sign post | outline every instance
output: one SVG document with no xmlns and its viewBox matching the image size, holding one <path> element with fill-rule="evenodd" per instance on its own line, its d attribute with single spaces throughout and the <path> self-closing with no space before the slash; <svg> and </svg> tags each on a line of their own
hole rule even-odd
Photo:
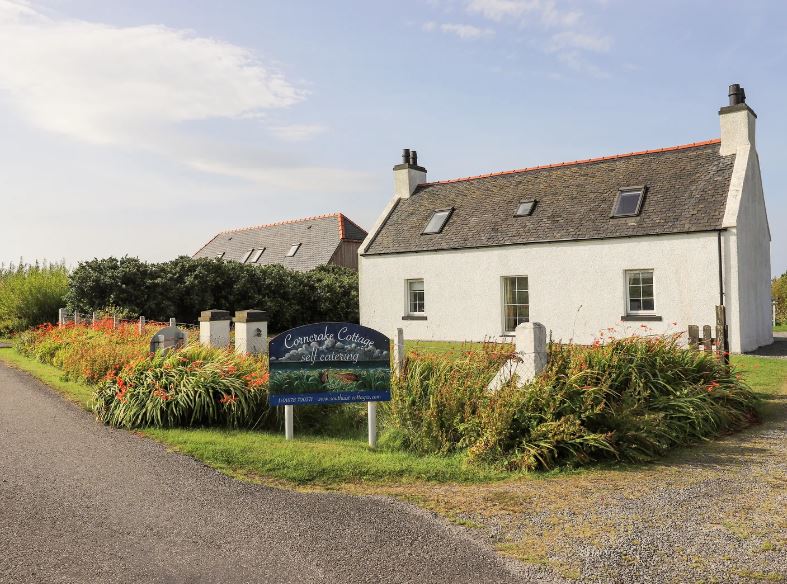
<svg viewBox="0 0 787 584">
<path fill-rule="evenodd" d="M 377 402 L 371 401 L 367 402 L 368 418 L 368 443 L 371 448 L 376 448 L 377 442 Z"/>
<path fill-rule="evenodd" d="M 294 435 L 294 414 L 293 405 L 284 405 L 285 413 L 285 440 L 292 440 Z"/>
<path fill-rule="evenodd" d="M 285 436 L 288 440 L 293 438 L 293 405 L 320 405 L 367 402 L 369 445 L 374 448 L 377 442 L 377 402 L 390 400 L 391 373 L 390 364 L 390 339 L 378 331 L 352 323 L 327 322 L 301 326 L 284 332 L 271 339 L 269 348 L 270 366 L 269 402 L 271 406 L 285 405 Z"/>
</svg>

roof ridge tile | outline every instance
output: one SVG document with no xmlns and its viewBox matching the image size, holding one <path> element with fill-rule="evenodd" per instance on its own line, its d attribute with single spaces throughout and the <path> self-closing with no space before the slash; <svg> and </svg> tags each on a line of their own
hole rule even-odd
<svg viewBox="0 0 787 584">
<path fill-rule="evenodd" d="M 418 187 L 440 184 L 446 184 L 507 175 L 560 167 L 591 163 L 624 158 L 643 155 L 660 153 L 686 149 L 720 143 L 720 138 L 712 139 L 674 146 L 656 149 L 625 153 L 585 159 L 548 164 L 505 171 L 501 171 L 466 177 L 423 183 Z"/>
</svg>

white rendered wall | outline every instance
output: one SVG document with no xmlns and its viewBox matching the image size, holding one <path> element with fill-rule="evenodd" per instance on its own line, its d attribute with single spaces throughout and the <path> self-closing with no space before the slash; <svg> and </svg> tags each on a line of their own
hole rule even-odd
<svg viewBox="0 0 787 584">
<path fill-rule="evenodd" d="M 750 351 L 773 342 L 771 316 L 771 296 L 770 235 L 764 199 L 757 151 L 748 146 L 742 146 L 737 151 L 724 225 L 729 227 L 725 249 L 729 259 L 728 273 L 732 275 L 727 298 L 731 348 L 735 352 Z"/>
<path fill-rule="evenodd" d="M 602 329 L 617 327 L 620 332 L 636 333 L 647 332 L 639 325 L 644 324 L 655 332 L 685 331 L 690 324 L 715 325 L 715 307 L 719 302 L 717 232 L 639 237 L 604 240 L 534 244 L 478 249 L 359 257 L 361 323 L 390 335 L 399 327 L 404 328 L 405 338 L 439 340 L 481 340 L 502 335 L 502 276 L 529 276 L 530 321 L 543 323 L 554 339 L 573 340 L 579 343 L 591 343 Z M 660 322 L 620 322 L 626 308 L 625 271 L 629 269 L 654 269 L 656 313 L 664 319 Z M 424 278 L 427 321 L 402 320 L 405 310 L 405 280 Z"/>
</svg>

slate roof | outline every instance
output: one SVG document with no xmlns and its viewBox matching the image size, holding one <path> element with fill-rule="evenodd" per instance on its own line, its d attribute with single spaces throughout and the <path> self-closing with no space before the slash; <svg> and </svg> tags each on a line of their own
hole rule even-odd
<svg viewBox="0 0 787 584">
<path fill-rule="evenodd" d="M 400 200 L 383 223 L 364 255 L 455 249 L 557 241 L 608 238 L 715 230 L 721 228 L 735 156 L 720 156 L 718 139 L 681 146 L 536 167 L 420 185 L 410 198 Z M 611 218 L 612 210 L 620 188 L 643 185 L 647 188 L 640 214 L 635 217 Z M 434 210 L 455 208 L 441 234 L 421 235 Z M 536 199 L 537 204 L 531 216 L 513 217 L 520 201 Z"/>
<path fill-rule="evenodd" d="M 265 248 L 256 265 L 279 264 L 298 270 L 309 270 L 321 265 L 328 264 L 341 241 L 362 241 L 367 235 L 366 231 L 340 213 L 331 214 L 225 231 L 219 233 L 192 256 L 196 258 L 215 258 L 224 251 L 223 259 L 241 261 L 249 250 Z M 302 243 L 294 257 L 286 257 L 291 245 Z"/>
</svg>

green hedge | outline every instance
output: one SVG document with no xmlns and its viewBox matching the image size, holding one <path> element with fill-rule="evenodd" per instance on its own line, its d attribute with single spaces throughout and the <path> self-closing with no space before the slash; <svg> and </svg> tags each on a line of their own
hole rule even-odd
<svg viewBox="0 0 787 584">
<path fill-rule="evenodd" d="M 194 259 L 184 256 L 168 262 L 148 263 L 132 257 L 97 259 L 80 263 L 70 276 L 67 298 L 69 308 L 88 313 L 112 306 L 155 320 L 164 320 L 174 316 L 179 322 L 195 322 L 201 311 L 212 308 L 234 311 L 254 308 L 268 311 L 270 331 L 280 331 L 309 322 L 328 321 L 358 322 L 358 279 L 356 271 L 336 266 L 321 266 L 309 272 L 294 271 L 278 265 L 257 266 L 206 258 Z"/>
</svg>

